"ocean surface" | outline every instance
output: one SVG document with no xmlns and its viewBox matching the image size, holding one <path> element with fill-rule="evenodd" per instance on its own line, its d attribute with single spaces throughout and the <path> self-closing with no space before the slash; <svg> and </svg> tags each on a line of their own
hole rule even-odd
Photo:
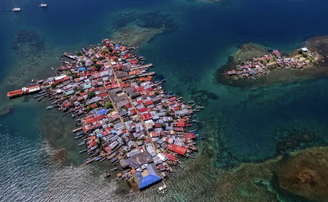
<svg viewBox="0 0 328 202">
<path fill-rule="evenodd" d="M 323 78 L 297 82 L 250 88 L 228 86 L 218 83 L 215 77 L 217 69 L 227 63 L 228 57 L 243 43 L 252 42 L 283 51 L 290 51 L 300 47 L 303 41 L 312 36 L 327 35 L 328 1 L 318 0 L 279 0 L 273 1 L 247 0 L 226 0 L 217 4 L 209 4 L 186 0 L 113 0 L 81 1 L 48 0 L 49 7 L 44 9 L 38 7 L 39 0 L 3 0 L 0 4 L 0 108 L 12 106 L 13 110 L 0 118 L 0 174 L 0 201 L 121 201 L 125 200 L 136 201 L 305 201 L 310 201 L 274 189 L 275 185 L 269 183 L 261 194 L 255 193 L 250 197 L 243 188 L 235 188 L 233 193 L 228 191 L 229 187 L 215 186 L 218 181 L 244 163 L 256 164 L 285 153 L 313 146 L 326 146 L 328 142 L 328 78 Z M 73 139 L 74 120 L 56 111 L 48 111 L 44 108 L 50 103 L 39 103 L 30 96 L 9 100 L 6 96 L 6 92 L 28 85 L 32 79 L 44 79 L 54 74 L 50 67 L 59 67 L 60 63 L 58 59 L 64 52 L 73 52 L 111 37 L 119 30 L 134 25 L 151 30 L 165 27 L 161 33 L 156 33 L 140 44 L 138 53 L 146 57 L 148 62 L 155 65 L 153 70 L 160 76 L 166 78 L 165 89 L 173 92 L 187 100 L 193 100 L 206 108 L 198 115 L 200 134 L 208 138 L 198 143 L 203 158 L 185 160 L 183 166 L 188 169 L 179 170 L 175 179 L 168 182 L 168 193 L 159 196 L 151 189 L 138 194 L 128 193 L 127 185 L 104 179 L 101 174 L 112 167 L 111 163 L 95 164 L 81 168 L 77 168 L 87 156 L 78 154 L 78 141 Z M 284 139 L 299 133 L 306 134 L 314 138 L 296 145 L 284 146 Z M 238 177 L 230 180 L 245 184 L 248 177 Z M 7 11 L 16 5 L 23 10 L 19 13 Z"/>
</svg>

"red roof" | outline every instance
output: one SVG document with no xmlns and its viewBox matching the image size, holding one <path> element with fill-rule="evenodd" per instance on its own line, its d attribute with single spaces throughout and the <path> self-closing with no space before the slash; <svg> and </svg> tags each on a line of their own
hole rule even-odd
<svg viewBox="0 0 328 202">
<path fill-rule="evenodd" d="M 172 102 L 176 100 L 176 97 L 173 97 L 171 98 L 167 101 Z"/>
<path fill-rule="evenodd" d="M 132 109 L 131 112 L 132 114 L 136 114 L 136 110 L 134 109 Z"/>
<path fill-rule="evenodd" d="M 177 107 L 176 105 L 174 108 L 175 111 L 178 111 L 179 109 L 178 105 Z"/>
<path fill-rule="evenodd" d="M 104 97 L 108 95 L 108 93 L 101 93 L 103 94 L 99 94 L 98 97 Z"/>
<path fill-rule="evenodd" d="M 156 125 L 155 123 L 155 128 L 161 128 L 161 124 L 157 123 Z"/>
<path fill-rule="evenodd" d="M 159 136 L 158 132 L 151 132 L 150 136 L 153 137 L 158 137 Z"/>
<path fill-rule="evenodd" d="M 71 102 L 70 104 L 69 102 L 64 105 L 66 108 L 67 108 L 71 106 Z"/>
<path fill-rule="evenodd" d="M 183 122 L 178 122 L 177 125 L 177 127 L 185 127 L 185 123 Z"/>
<path fill-rule="evenodd" d="M 152 117 L 150 113 L 146 113 L 141 115 L 143 120 L 145 121 L 151 119 Z"/>
<path fill-rule="evenodd" d="M 147 110 L 147 108 L 143 107 L 144 108 L 140 108 L 139 111 L 140 113 L 148 111 Z"/>
<path fill-rule="evenodd" d="M 89 146 L 92 147 L 96 145 L 96 142 L 95 141 L 91 141 L 90 143 L 89 141 Z"/>
<path fill-rule="evenodd" d="M 170 154 L 165 152 L 162 153 L 172 161 L 177 161 L 177 158 Z"/>
<path fill-rule="evenodd" d="M 187 150 L 187 148 L 185 147 L 180 146 L 172 144 L 170 144 L 167 146 L 167 150 L 168 149 L 174 152 L 178 153 L 182 155 L 186 155 L 185 154 Z"/>
<path fill-rule="evenodd" d="M 85 119 L 86 124 L 88 124 L 102 119 L 106 116 L 104 115 L 99 115 L 99 116 L 88 118 Z"/>
<path fill-rule="evenodd" d="M 192 133 L 187 133 L 183 135 L 185 137 L 183 138 L 189 139 L 187 138 L 194 139 L 195 137 L 196 136 Z"/>
<path fill-rule="evenodd" d="M 154 103 L 150 100 L 146 100 L 148 101 L 145 101 L 145 103 L 147 106 L 152 104 Z"/>
<path fill-rule="evenodd" d="M 143 88 L 145 87 L 141 86 L 137 88 L 137 91 L 141 91 L 145 89 Z"/>
<path fill-rule="evenodd" d="M 142 104 L 144 102 L 142 100 L 138 100 L 137 102 L 138 104 Z"/>
</svg>

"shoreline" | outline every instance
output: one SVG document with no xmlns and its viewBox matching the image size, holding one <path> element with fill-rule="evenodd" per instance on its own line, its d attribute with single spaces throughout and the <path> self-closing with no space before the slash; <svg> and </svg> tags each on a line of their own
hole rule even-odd
<svg viewBox="0 0 328 202">
<path fill-rule="evenodd" d="M 133 52 L 135 48 L 122 45 L 106 39 L 99 44 L 78 52 L 74 55 L 70 53 L 65 53 L 62 59 L 63 64 L 57 71 L 58 76 L 51 77 L 46 80 L 40 80 L 18 90 L 8 92 L 8 96 L 13 97 L 33 93 L 38 102 L 44 99 L 53 100 L 52 105 L 48 106 L 47 110 L 57 109 L 64 112 L 63 116 L 79 117 L 76 121 L 77 129 L 73 130 L 77 134 L 75 138 L 84 140 L 78 145 L 86 148 L 79 153 L 87 153 L 92 157 L 85 159 L 81 167 L 96 161 L 102 162 L 108 160 L 115 164 L 119 163 L 121 168 L 116 167 L 105 173 L 103 177 L 110 177 L 115 170 L 123 171 L 117 174 L 117 180 L 127 180 L 134 191 L 145 189 L 159 182 L 163 182 L 163 186 L 158 190 L 162 192 L 167 188 L 163 180 L 170 177 L 173 170 L 171 166 L 179 165 L 181 156 L 188 157 L 194 151 L 198 151 L 194 139 L 198 137 L 194 132 L 198 129 L 193 127 L 198 122 L 194 113 L 204 108 L 191 101 L 187 104 L 182 101 L 182 97 L 178 98 L 173 94 L 162 89 L 161 84 L 165 82 L 165 78 L 160 81 L 154 81 L 152 76 L 156 73 L 147 71 L 154 65 L 145 63 L 146 58 L 142 56 L 136 56 Z M 59 154 L 58 159 L 65 158 L 66 154 Z"/>
</svg>

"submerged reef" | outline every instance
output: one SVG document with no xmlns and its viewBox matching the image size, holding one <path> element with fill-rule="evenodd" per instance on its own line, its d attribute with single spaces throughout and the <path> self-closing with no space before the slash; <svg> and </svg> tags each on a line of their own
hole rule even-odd
<svg viewBox="0 0 328 202">
<path fill-rule="evenodd" d="M 320 148 L 310 148 L 296 153 L 286 157 L 280 160 L 277 164 L 275 171 L 276 176 L 280 187 L 289 192 L 296 195 L 304 197 L 311 200 L 320 201 L 328 201 L 328 183 L 327 185 L 328 178 L 328 163 L 326 159 L 328 158 L 328 147 L 322 147 Z"/>
<path fill-rule="evenodd" d="M 172 32 L 178 29 L 178 25 L 172 18 L 169 14 L 164 14 L 159 11 L 149 13 L 145 13 L 129 12 L 117 14 L 114 18 L 112 26 L 110 30 L 113 40 L 118 41 L 124 41 L 127 45 L 132 46 L 139 46 L 150 41 L 154 37 L 159 34 Z"/>
<path fill-rule="evenodd" d="M 251 44 L 242 44 L 239 48 L 229 59 L 227 64 L 218 69 L 216 75 L 217 81 L 226 85 L 251 87 L 252 86 L 261 86 L 271 84 L 291 82 L 321 77 L 328 77 L 328 64 L 327 60 L 328 52 L 328 36 L 321 36 L 319 37 L 313 37 L 306 40 L 302 46 L 308 48 L 309 52 L 299 53 L 300 49 L 297 52 L 285 53 L 280 54 L 278 50 L 277 54 L 278 56 L 292 58 L 291 56 L 298 58 L 297 64 L 298 62 L 297 68 L 292 68 L 287 65 L 283 68 L 280 68 L 279 65 L 284 64 L 272 60 L 273 58 L 270 59 L 270 53 L 273 51 L 259 45 Z M 240 78 L 232 73 L 239 64 L 244 61 L 259 60 L 261 63 L 260 57 L 265 55 L 269 55 L 268 59 L 269 61 L 267 65 L 268 67 L 264 69 L 265 73 L 262 75 L 257 75 L 256 79 L 250 76 L 247 78 Z M 308 56 L 314 53 L 317 55 L 314 59 Z M 271 63 L 277 66 L 277 68 L 272 68 L 269 66 Z M 230 76 L 222 76 L 227 74 L 227 72 L 233 74 Z M 303 62 L 308 64 L 299 66 Z"/>
<path fill-rule="evenodd" d="M 10 114 L 12 114 L 14 111 L 15 106 L 9 106 L 5 107 L 1 109 L 0 110 L 0 118 L 3 118 Z"/>
</svg>

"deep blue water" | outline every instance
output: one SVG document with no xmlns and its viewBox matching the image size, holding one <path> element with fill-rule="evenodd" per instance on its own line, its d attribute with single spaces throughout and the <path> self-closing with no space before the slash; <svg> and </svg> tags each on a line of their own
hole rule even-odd
<svg viewBox="0 0 328 202">
<path fill-rule="evenodd" d="M 217 98 L 206 100 L 206 109 L 201 114 L 201 118 L 206 118 L 211 115 L 222 112 L 226 120 L 225 133 L 218 137 L 224 139 L 227 151 L 240 161 L 261 160 L 273 157 L 277 152 L 276 143 L 277 130 L 288 128 L 299 128 L 317 134 L 325 141 L 328 102 L 327 92 L 328 80 L 322 79 L 299 83 L 256 88 L 252 90 L 227 86 L 216 82 L 215 73 L 218 68 L 227 62 L 227 58 L 241 43 L 248 42 L 257 43 L 272 48 L 288 51 L 298 48 L 307 37 L 328 34 L 328 28 L 325 24 L 328 14 L 325 10 L 328 6 L 328 2 L 319 0 L 306 1 L 278 0 L 269 2 L 257 0 L 230 0 L 222 5 L 205 4 L 179 0 L 159 1 L 141 0 L 106 1 L 48 0 L 49 8 L 41 9 L 36 6 L 41 2 L 34 0 L 24 1 L 20 0 L 12 1 L 5 0 L 0 6 L 0 62 L 0 93 L 8 92 L 6 79 L 14 76 L 13 72 L 28 66 L 17 66 L 17 57 L 12 49 L 11 45 L 19 31 L 23 29 L 36 31 L 44 39 L 45 49 L 42 58 L 46 64 L 35 65 L 37 70 L 45 71 L 56 62 L 56 58 L 66 51 L 74 51 L 112 36 L 110 30 L 117 15 L 124 12 L 149 13 L 156 11 L 167 15 L 178 25 L 170 32 L 160 34 L 141 46 L 139 52 L 147 57 L 147 61 L 155 64 L 154 71 L 166 78 L 165 88 L 192 99 L 194 94 L 199 91 L 216 94 Z M 13 103 L 17 106 L 12 114 L 0 119 L 1 126 L 0 130 L 1 138 L 6 144 L 0 151 L 1 161 L 6 163 L 0 169 L 1 174 L 11 169 L 0 181 L 6 186 L 22 188 L 22 194 L 14 193 L 13 189 L 3 189 L 1 194 L 10 196 L 17 200 L 31 191 L 29 186 L 36 187 L 29 200 L 34 201 L 45 196 L 58 196 L 63 189 L 67 195 L 80 188 L 79 194 L 90 190 L 85 184 L 93 184 L 101 190 L 106 190 L 107 183 L 97 178 L 87 178 L 89 182 L 79 181 L 59 189 L 48 188 L 63 183 L 71 177 L 78 178 L 77 174 L 87 175 L 93 172 L 86 169 L 71 173 L 67 170 L 62 182 L 55 180 L 57 167 L 51 164 L 51 160 L 46 154 L 51 149 L 37 124 L 48 112 L 39 108 L 33 100 L 23 103 L 24 97 L 9 101 L 3 93 L 0 97 L 1 105 L 6 106 Z M 75 165 L 84 159 L 75 154 L 77 143 L 65 132 L 66 149 L 70 151 L 69 155 Z M 5 10 L 16 5 L 24 10 L 20 13 L 15 13 Z M 25 167 L 35 166 L 38 171 L 36 176 Z M 19 145 L 24 145 L 24 156 L 19 151 Z M 74 195 L 73 200 L 82 200 L 83 196 Z M 28 84 L 17 82 L 13 86 L 20 87 Z M 13 183 L 13 175 L 22 181 Z M 67 124 L 67 132 L 75 127 Z M 58 200 L 65 200 L 65 196 L 61 195 Z M 29 181 L 28 188 L 22 185 Z M 93 192 L 96 198 L 102 197 Z M 107 196 L 114 196 L 112 191 Z M 24 79 L 30 80 L 31 76 Z"/>
</svg>

